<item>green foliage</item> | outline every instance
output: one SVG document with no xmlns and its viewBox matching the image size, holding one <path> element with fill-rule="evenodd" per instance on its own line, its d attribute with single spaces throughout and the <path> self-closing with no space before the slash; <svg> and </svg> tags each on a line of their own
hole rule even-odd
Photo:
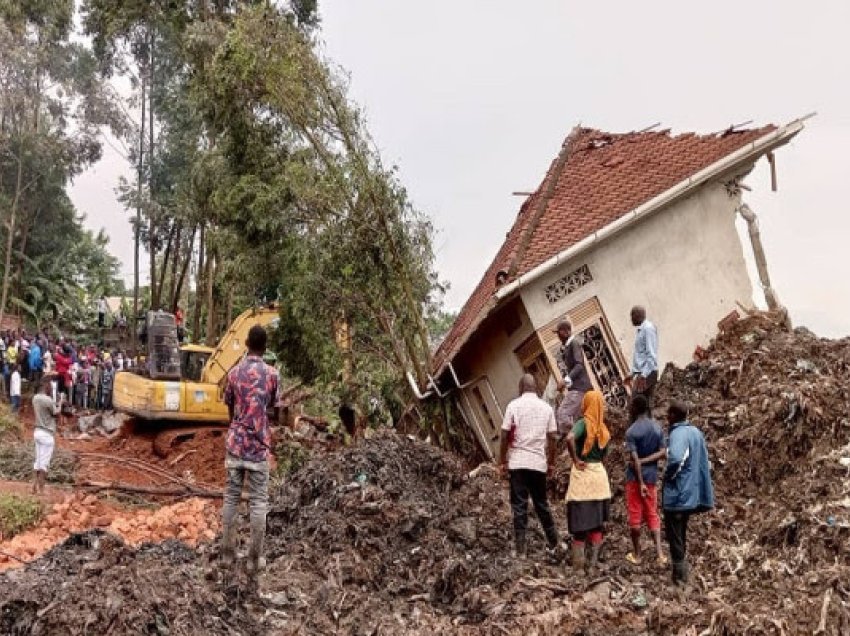
<svg viewBox="0 0 850 636">
<path fill-rule="evenodd" d="M 274 453 L 277 464 L 274 477 L 282 478 L 287 476 L 301 468 L 309 460 L 309 452 L 300 444 L 284 441 L 276 443 Z"/>
<path fill-rule="evenodd" d="M 10 494 L 0 493 L 0 538 L 5 540 L 34 526 L 42 519 L 44 512 L 40 501 L 33 497 L 28 497 Z"/>
<path fill-rule="evenodd" d="M 108 239 L 103 233 L 95 235 L 83 229 L 81 216 L 77 215 L 66 193 L 71 179 L 100 158 L 101 146 L 99 136 L 104 125 L 121 135 L 127 124 L 111 91 L 97 75 L 94 56 L 72 37 L 74 3 L 70 0 L 26 0 L 18 3 L 0 3 L 0 214 L 3 218 L 2 293 L 0 300 L 0 317 L 8 306 L 24 315 L 28 322 L 54 321 L 91 301 L 87 295 L 99 289 L 106 290 L 116 283 L 117 262 L 106 250 Z"/>
<path fill-rule="evenodd" d="M 22 432 L 22 427 L 20 422 L 12 413 L 8 405 L 4 403 L 0 403 L 0 440 L 2 440 L 11 434 L 18 435 Z"/>
</svg>

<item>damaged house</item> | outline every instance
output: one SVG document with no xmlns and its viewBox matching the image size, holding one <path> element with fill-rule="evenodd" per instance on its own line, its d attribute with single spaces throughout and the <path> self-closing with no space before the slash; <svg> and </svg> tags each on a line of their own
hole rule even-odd
<svg viewBox="0 0 850 636">
<path fill-rule="evenodd" d="M 578 127 L 567 137 L 539 187 L 525 200 L 507 237 L 435 354 L 429 390 L 441 396 L 451 395 L 490 456 L 496 453 L 504 407 L 516 396 L 518 379 L 524 371 L 533 373 L 542 389 L 552 376 L 560 378 L 556 357 L 560 344 L 553 330 L 558 321 L 567 317 L 584 337 L 586 359 L 594 383 L 610 403 L 625 405 L 626 393 L 621 381 L 629 372 L 634 332 L 629 315 L 632 305 L 642 304 L 659 331 L 661 369 L 667 363 L 688 364 L 697 345 L 706 344 L 722 319 L 739 306 L 753 307 L 753 286 L 746 266 L 745 249 L 755 255 L 760 283 L 769 307 L 778 303 L 771 289 L 754 213 L 745 202 L 743 179 L 763 156 L 774 169 L 774 151 L 803 130 L 803 119 L 781 126 L 729 130 L 716 134 L 670 134 L 668 130 L 614 134 Z M 742 244 L 735 223 L 740 214 L 750 232 Z M 772 186 L 776 188 L 776 172 L 772 170 Z"/>
</svg>

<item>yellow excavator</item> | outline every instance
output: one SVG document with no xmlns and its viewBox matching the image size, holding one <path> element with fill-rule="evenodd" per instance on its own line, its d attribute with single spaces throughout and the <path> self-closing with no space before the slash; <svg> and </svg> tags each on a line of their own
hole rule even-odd
<svg viewBox="0 0 850 636">
<path fill-rule="evenodd" d="M 249 309 L 236 318 L 214 348 L 192 344 L 179 346 L 174 315 L 163 311 L 148 312 L 143 332 L 148 355 L 142 370 L 117 372 L 113 387 L 113 409 L 146 420 L 163 420 L 188 423 L 227 423 L 229 419 L 227 406 L 223 402 L 224 386 L 228 372 L 246 353 L 245 341 L 251 326 L 276 327 L 279 320 L 279 307 L 271 303 L 260 308 Z"/>
</svg>

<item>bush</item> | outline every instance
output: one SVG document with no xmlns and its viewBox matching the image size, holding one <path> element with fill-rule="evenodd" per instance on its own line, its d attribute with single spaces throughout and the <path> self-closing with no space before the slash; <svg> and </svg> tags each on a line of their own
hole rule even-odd
<svg viewBox="0 0 850 636">
<path fill-rule="evenodd" d="M 300 444 L 288 442 L 280 442 L 274 447 L 274 452 L 277 463 L 277 467 L 275 473 L 275 477 L 284 477 L 296 471 L 305 464 L 309 457 L 308 451 Z"/>
<path fill-rule="evenodd" d="M 43 509 L 41 504 L 36 498 L 9 494 L 0 494 L 0 538 L 7 539 L 36 525 L 41 519 L 43 515 Z"/>
<path fill-rule="evenodd" d="M 21 424 L 17 418 L 12 413 L 8 404 L 0 403 L 0 438 L 11 434 L 20 435 L 22 428 Z"/>
</svg>

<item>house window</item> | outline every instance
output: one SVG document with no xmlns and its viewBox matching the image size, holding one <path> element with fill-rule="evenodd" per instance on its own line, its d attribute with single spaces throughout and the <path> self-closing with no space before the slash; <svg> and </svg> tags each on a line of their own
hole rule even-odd
<svg viewBox="0 0 850 636">
<path fill-rule="evenodd" d="M 478 411 L 484 422 L 486 429 L 483 433 L 488 436 L 493 435 L 489 440 L 491 443 L 498 440 L 498 431 L 500 427 L 496 423 L 488 405 L 481 391 L 479 386 L 473 386 L 472 391 L 473 399 Z"/>
<path fill-rule="evenodd" d="M 588 266 L 586 264 L 573 271 L 545 287 L 544 292 L 548 301 L 551 303 L 557 302 L 589 283 L 592 282 L 593 278 Z"/>
<path fill-rule="evenodd" d="M 613 337 L 601 306 L 597 298 L 593 297 L 567 312 L 567 316 L 573 324 L 574 333 L 581 334 L 586 364 L 590 371 L 590 375 L 595 387 L 602 392 L 609 406 L 626 408 L 628 400 L 628 394 L 622 383 L 626 368 L 625 363 Z M 551 360 L 556 363 L 560 354 L 561 343 L 553 332 L 559 318 L 537 332 Z"/>
</svg>

